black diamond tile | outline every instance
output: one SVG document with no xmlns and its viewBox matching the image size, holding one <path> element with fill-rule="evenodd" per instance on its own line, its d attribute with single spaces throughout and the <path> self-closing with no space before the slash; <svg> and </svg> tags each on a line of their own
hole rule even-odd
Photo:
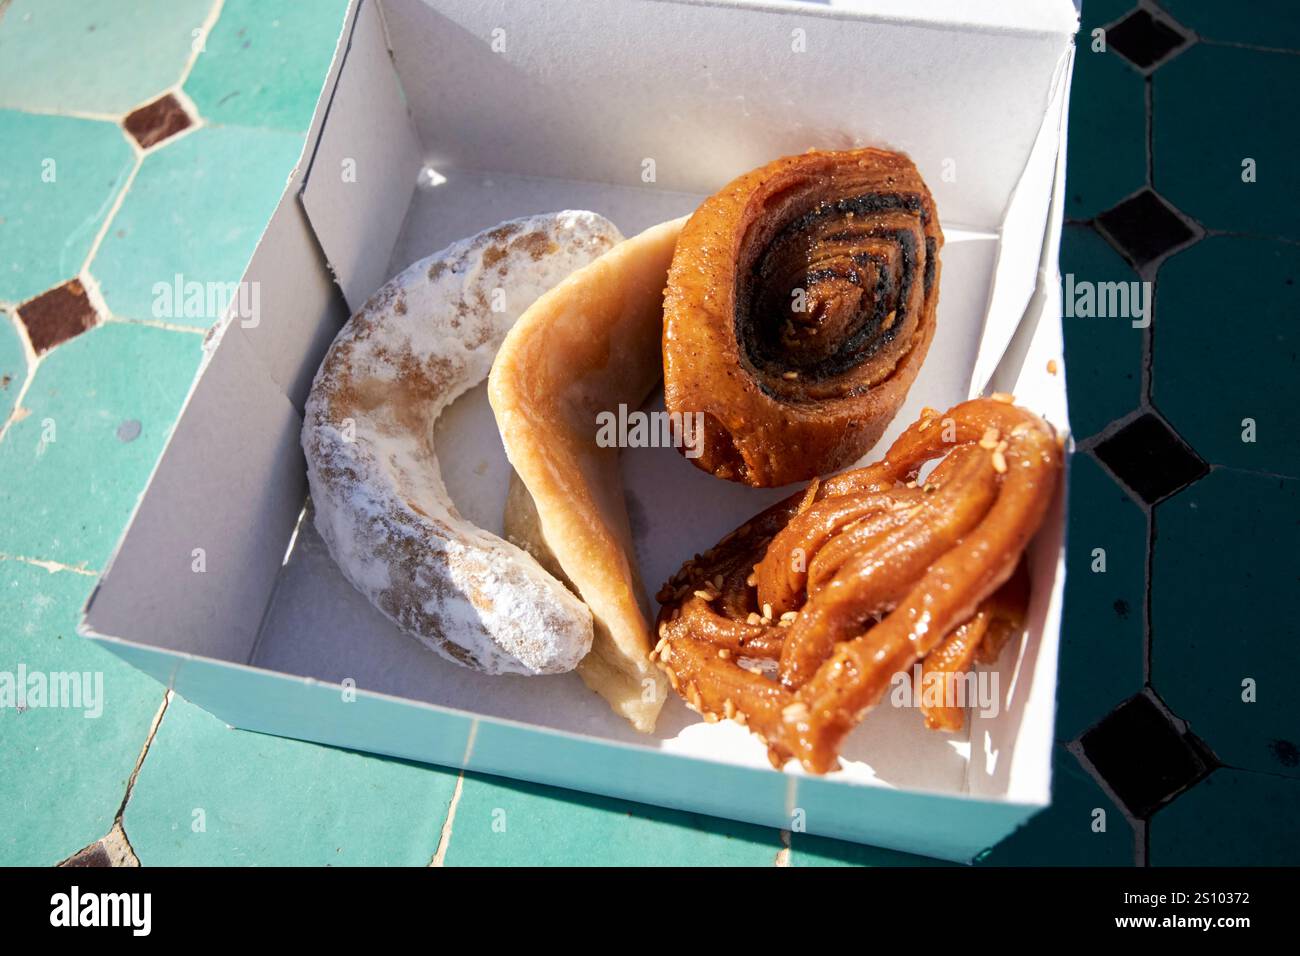
<svg viewBox="0 0 1300 956">
<path fill-rule="evenodd" d="M 1151 504 L 1171 494 L 1203 476 L 1208 470 L 1207 464 L 1189 447 L 1156 415 L 1146 412 L 1094 446 L 1094 454 L 1125 484 L 1147 503 Z"/>
<path fill-rule="evenodd" d="M 1197 238 L 1198 234 L 1181 219 L 1171 206 L 1148 187 L 1099 215 L 1096 220 L 1097 227 L 1113 246 L 1135 267 L 1140 268 Z"/>
<path fill-rule="evenodd" d="M 1115 794 L 1134 816 L 1145 819 L 1159 807 L 1215 769 L 1218 763 L 1202 742 L 1190 733 L 1180 733 L 1161 709 L 1146 694 L 1138 694 L 1120 705 L 1080 738 L 1084 754 Z"/>
<path fill-rule="evenodd" d="M 1166 58 L 1175 51 L 1188 43 L 1188 38 L 1168 22 L 1154 18 L 1145 10 L 1139 9 L 1119 23 L 1106 31 L 1106 39 L 1108 47 L 1118 52 L 1141 69 L 1148 69 Z"/>
</svg>

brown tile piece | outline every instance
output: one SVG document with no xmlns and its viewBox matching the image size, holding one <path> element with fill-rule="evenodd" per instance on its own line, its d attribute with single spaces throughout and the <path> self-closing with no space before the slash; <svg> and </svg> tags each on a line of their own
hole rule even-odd
<svg viewBox="0 0 1300 956">
<path fill-rule="evenodd" d="M 123 126 L 142 148 L 149 148 L 188 128 L 191 124 L 190 118 L 174 95 L 168 93 L 128 114 L 123 121 Z"/>
<path fill-rule="evenodd" d="M 97 321 L 97 314 L 81 282 L 74 278 L 17 307 L 17 315 L 25 326 L 34 351 L 39 355 L 93 327 Z"/>
<path fill-rule="evenodd" d="M 58 865 L 62 867 L 111 867 L 113 864 L 108 852 L 102 841 L 97 841 Z"/>
</svg>

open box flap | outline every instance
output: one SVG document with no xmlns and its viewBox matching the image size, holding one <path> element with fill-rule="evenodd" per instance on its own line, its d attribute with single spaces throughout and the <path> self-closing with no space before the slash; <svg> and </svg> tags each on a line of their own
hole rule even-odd
<svg viewBox="0 0 1300 956">
<path fill-rule="evenodd" d="M 970 379 L 969 394 L 973 397 L 983 393 L 995 369 L 1002 360 L 1008 345 L 1025 316 L 1033 294 L 1040 285 L 1043 261 L 1034 254 L 1042 251 L 1043 237 L 1059 231 L 1059 222 L 1053 222 L 1048 208 L 1053 196 L 1052 184 L 1058 177 L 1058 164 L 1063 161 L 1062 143 L 1074 49 L 1070 42 L 1063 51 L 1053 81 L 1053 95 L 1024 171 L 1008 204 L 1000 231 L 1002 239 L 978 357 Z"/>
<path fill-rule="evenodd" d="M 387 265 L 397 234 L 393 224 L 401 222 L 422 166 L 422 153 L 396 73 L 391 67 L 381 11 L 373 0 L 361 0 L 344 56 L 353 67 L 345 70 L 336 86 L 327 112 L 348 117 L 348 122 L 326 123 L 306 173 L 300 200 L 352 314 L 388 279 Z"/>
</svg>

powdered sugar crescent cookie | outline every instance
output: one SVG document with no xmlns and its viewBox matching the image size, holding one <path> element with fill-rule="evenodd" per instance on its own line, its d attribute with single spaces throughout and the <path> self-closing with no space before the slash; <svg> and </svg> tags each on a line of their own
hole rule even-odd
<svg viewBox="0 0 1300 956">
<path fill-rule="evenodd" d="M 306 405 L 302 437 L 317 527 L 346 578 L 400 628 L 446 658 L 486 673 L 548 674 L 572 670 L 591 648 L 593 629 L 590 610 L 525 552 L 462 518 L 445 490 L 433 441 L 433 422 L 459 395 L 486 379 L 499 346 L 515 321 L 542 294 L 622 240 L 613 224 L 591 212 L 568 211 L 508 221 L 419 261 L 389 281 L 341 330 L 318 372 Z"/>
</svg>

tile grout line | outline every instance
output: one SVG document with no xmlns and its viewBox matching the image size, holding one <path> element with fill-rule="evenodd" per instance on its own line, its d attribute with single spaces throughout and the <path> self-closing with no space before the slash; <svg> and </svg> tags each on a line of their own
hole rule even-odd
<svg viewBox="0 0 1300 956">
<path fill-rule="evenodd" d="M 172 699 L 174 691 L 166 688 L 162 701 L 151 722 L 144 742 L 128 779 L 124 794 L 114 817 L 114 830 L 121 834 L 122 839 L 130 853 L 140 861 L 131 844 L 124 826 L 124 815 L 134 790 L 140 772 Z"/>
<path fill-rule="evenodd" d="M 191 45 L 191 50 L 177 81 L 157 95 L 171 93 L 177 97 L 187 115 L 194 121 L 190 128 L 148 149 L 143 149 L 125 131 L 121 124 L 130 111 L 118 116 L 67 110 L 43 110 L 17 109 L 32 115 L 46 115 L 109 122 L 117 126 L 133 150 L 135 161 L 96 234 L 76 278 L 82 284 L 102 326 L 110 321 L 206 335 L 208 330 L 118 317 L 112 313 L 97 282 L 90 272 L 90 267 L 139 173 L 145 156 L 204 126 L 195 104 L 182 90 L 223 10 L 225 0 L 214 0 L 200 28 L 200 34 Z M 0 427 L 0 442 L 4 439 L 11 427 L 27 415 L 22 404 L 45 356 L 36 354 L 15 303 L 6 309 L 18 332 L 27 359 L 24 380 L 15 397 L 12 411 Z M 0 19 L 9 8 L 11 0 L 0 0 Z"/>
<path fill-rule="evenodd" d="M 440 868 L 445 866 L 445 858 L 450 846 L 454 819 L 462 793 L 465 775 L 465 770 L 461 769 L 458 775 L 440 832 L 438 844 L 428 866 Z M 472 724 L 467 739 L 466 746 L 461 762 L 463 767 L 468 764 L 476 739 L 479 721 L 475 719 Z"/>
<path fill-rule="evenodd" d="M 776 854 L 772 865 L 779 868 L 789 868 L 792 850 L 792 838 L 791 831 L 785 829 L 779 830 L 779 838 L 782 845 Z"/>
<path fill-rule="evenodd" d="M 40 568 L 50 573 L 71 573 L 98 578 L 101 572 L 87 568 L 71 565 L 56 561 L 0 552 L 0 561 L 12 560 Z"/>
</svg>

